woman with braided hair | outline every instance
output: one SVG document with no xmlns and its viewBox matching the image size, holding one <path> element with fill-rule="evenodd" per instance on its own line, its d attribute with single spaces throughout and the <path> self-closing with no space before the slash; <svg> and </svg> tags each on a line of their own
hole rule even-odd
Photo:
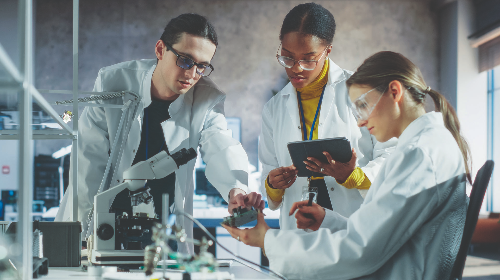
<svg viewBox="0 0 500 280">
<path fill-rule="evenodd" d="M 263 193 L 267 194 L 269 208 L 273 210 L 281 209 L 280 229 L 306 229 L 315 230 L 313 223 L 318 222 L 301 215 L 287 215 L 294 202 L 301 201 L 309 185 L 317 190 L 317 203 L 327 212 L 333 211 L 347 218 L 359 208 L 368 189 L 378 173 L 383 162 L 394 148 L 396 140 L 380 143 L 364 128 L 359 128 L 349 104 L 346 81 L 352 73 L 336 65 L 328 56 L 331 52 L 336 25 L 333 15 L 322 6 L 314 3 L 299 4 L 287 14 L 283 22 L 279 37 L 281 43 L 278 47 L 276 56 L 279 63 L 285 70 L 290 82 L 264 106 L 262 117 L 262 129 L 259 145 L 259 159 L 262 163 Z M 306 163 L 308 169 L 323 175 L 319 177 L 298 177 L 287 148 L 287 143 L 296 141 L 331 138 L 344 137 L 348 139 L 353 150 L 353 156 L 347 164 L 333 161 L 329 154 L 325 153 L 329 163 L 318 167 L 319 160 L 311 157 Z"/>
</svg>

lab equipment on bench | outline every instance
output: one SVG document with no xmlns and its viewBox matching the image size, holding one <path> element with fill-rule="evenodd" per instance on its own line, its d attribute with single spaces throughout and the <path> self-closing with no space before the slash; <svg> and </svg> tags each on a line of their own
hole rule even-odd
<svg viewBox="0 0 500 280">
<path fill-rule="evenodd" d="M 232 210 L 233 214 L 229 216 L 224 218 L 221 224 L 233 227 L 239 227 L 246 224 L 251 222 L 257 220 L 258 212 L 257 210 L 253 208 L 249 209 L 239 206 L 239 207 Z"/>
<path fill-rule="evenodd" d="M 130 216 L 125 214 L 116 216 L 115 212 L 110 214 L 110 208 L 117 194 L 126 189 L 130 190 L 132 206 L 136 206 L 142 203 L 152 203 L 152 198 L 149 194 L 149 188 L 144 188 L 146 181 L 150 179 L 159 179 L 167 176 L 188 162 L 196 157 L 196 151 L 192 148 L 181 150 L 169 156 L 164 150 L 147 160 L 135 164 L 123 173 L 124 182 L 112 188 L 98 194 L 94 198 L 94 225 L 92 235 L 87 239 L 88 258 L 91 264 L 102 265 L 110 265 L 114 264 L 125 265 L 131 265 L 144 264 L 144 247 L 150 244 L 154 226 L 159 220 L 144 213 L 138 212 Z"/>
<path fill-rule="evenodd" d="M 207 251 L 208 247 L 213 245 L 213 240 L 208 241 L 204 235 L 201 240 L 192 239 L 187 237 L 184 229 L 175 226 L 175 215 L 169 215 L 168 211 L 169 199 L 169 194 L 163 194 L 162 211 L 162 222 L 154 225 L 152 239 L 154 243 L 146 247 L 144 259 L 144 271 L 147 277 L 152 275 L 159 264 L 162 264 L 163 279 L 168 279 L 166 273 L 168 268 L 172 268 L 184 270 L 183 278 L 191 279 L 190 273 L 198 272 L 207 273 L 211 273 L 217 270 L 218 264 L 214 256 Z M 189 242 L 201 247 L 198 255 L 192 256 L 188 254 L 179 253 L 172 250 L 168 244 L 170 240 L 174 240 L 178 242 Z M 169 259 L 174 261 L 169 265 Z M 207 279 L 205 276 L 203 279 Z"/>
</svg>

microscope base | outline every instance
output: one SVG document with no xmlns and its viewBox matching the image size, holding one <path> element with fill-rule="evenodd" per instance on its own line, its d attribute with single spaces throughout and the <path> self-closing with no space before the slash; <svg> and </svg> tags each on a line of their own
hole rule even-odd
<svg viewBox="0 0 500 280">
<path fill-rule="evenodd" d="M 128 264 L 134 265 L 132 264 L 143 265 L 144 263 L 144 250 L 92 250 L 92 257 L 91 261 L 93 265 L 121 265 L 125 264 L 130 265 Z"/>
</svg>

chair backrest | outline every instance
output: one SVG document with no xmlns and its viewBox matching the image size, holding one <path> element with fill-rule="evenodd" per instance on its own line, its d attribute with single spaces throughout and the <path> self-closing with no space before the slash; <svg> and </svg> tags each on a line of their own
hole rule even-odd
<svg viewBox="0 0 500 280">
<path fill-rule="evenodd" d="M 462 276 L 469 246 L 476 226 L 483 199 L 488 186 L 493 169 L 495 163 L 491 160 L 487 160 L 485 164 L 478 171 L 471 190 L 470 198 L 461 244 L 451 274 L 450 279 L 462 279 Z"/>
</svg>

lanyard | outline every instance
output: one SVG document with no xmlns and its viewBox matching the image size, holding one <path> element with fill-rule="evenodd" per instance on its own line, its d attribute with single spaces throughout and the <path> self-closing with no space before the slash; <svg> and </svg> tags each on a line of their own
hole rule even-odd
<svg viewBox="0 0 500 280">
<path fill-rule="evenodd" d="M 297 93 L 299 101 L 299 106 L 301 118 L 301 124 L 303 128 L 303 140 L 311 140 L 312 140 L 313 136 L 313 133 L 315 125 L 321 106 L 326 86 L 326 84 L 323 88 L 318 104 L 314 119 L 311 128 L 310 135 L 309 139 L 307 137 L 307 128 L 306 126 L 304 112 L 302 104 L 300 92 L 298 90 Z"/>
<path fill-rule="evenodd" d="M 149 159 L 148 156 L 149 134 L 149 124 L 148 119 L 149 111 L 149 107 L 145 109 L 145 113 L 146 131 L 146 145 L 145 149 L 146 155 L 146 160 Z M 163 140 L 163 142 L 159 151 L 160 152 L 162 151 L 165 144 L 165 140 Z"/>
</svg>

